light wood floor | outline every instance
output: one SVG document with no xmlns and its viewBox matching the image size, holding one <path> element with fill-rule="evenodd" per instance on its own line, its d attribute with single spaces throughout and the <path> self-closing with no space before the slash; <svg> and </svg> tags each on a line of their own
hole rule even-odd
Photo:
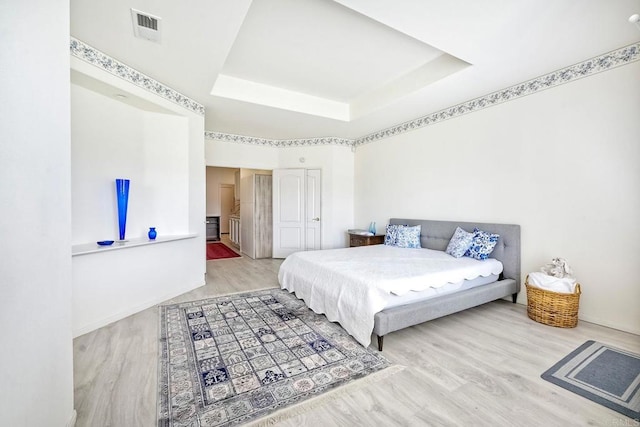
<svg viewBox="0 0 640 427">
<path fill-rule="evenodd" d="M 630 426 L 639 424 L 617 413 L 542 380 L 539 375 L 584 342 L 591 339 L 640 353 L 640 337 L 581 321 L 576 329 L 559 329 L 535 323 L 527 318 L 525 306 L 499 301 L 387 335 L 383 355 L 393 363 L 407 367 L 383 381 L 363 385 L 343 396 L 280 423 L 284 426 L 510 426 Z M 78 427 L 116 426 L 121 427 L 154 426 L 156 422 L 158 311 L 155 307 L 74 339 L 75 407 Z M 207 285 L 171 301 L 194 300 L 216 295 L 276 286 L 280 260 L 252 260 L 244 256 L 240 258 L 207 261 Z"/>
</svg>

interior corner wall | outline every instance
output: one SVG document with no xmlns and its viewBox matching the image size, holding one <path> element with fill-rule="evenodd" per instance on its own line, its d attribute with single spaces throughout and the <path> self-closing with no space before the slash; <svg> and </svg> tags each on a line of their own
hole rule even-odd
<svg viewBox="0 0 640 427">
<path fill-rule="evenodd" d="M 0 2 L 0 27 L 2 32 L 0 47 L 0 91 L 2 98 L 0 105 L 0 219 L 0 339 L 2 345 L 0 356 L 0 423 L 7 426 L 69 426 L 74 421 L 73 398 L 73 362 L 71 328 L 71 204 L 70 169 L 69 1 L 60 0 L 36 0 L 28 2 Z"/>
<path fill-rule="evenodd" d="M 205 148 L 204 127 L 204 116 L 193 114 L 188 114 L 188 135 L 189 140 L 188 151 L 188 159 L 189 181 L 188 193 L 189 197 L 188 201 L 189 211 L 189 232 L 197 235 L 193 244 L 194 248 L 191 255 L 196 258 L 198 267 L 193 273 L 196 276 L 204 277 L 206 270 L 206 174 Z M 205 261 L 199 263 L 200 259 Z"/>
<path fill-rule="evenodd" d="M 560 86 L 407 133 L 357 147 L 355 162 L 355 223 L 361 225 L 375 219 L 381 228 L 392 217 L 515 223 L 522 226 L 522 266 L 523 276 L 557 257 L 567 258 L 582 286 L 579 317 L 584 320 L 640 334 L 640 288 L 638 284 L 640 244 L 640 138 L 640 61 Z M 527 301 L 523 286 L 518 302 Z M 384 173 L 371 165 L 384 165 Z"/>
</svg>

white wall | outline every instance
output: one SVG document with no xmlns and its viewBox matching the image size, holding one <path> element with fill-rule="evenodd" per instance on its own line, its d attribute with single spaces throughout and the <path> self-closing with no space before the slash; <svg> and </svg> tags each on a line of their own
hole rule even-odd
<svg viewBox="0 0 640 427">
<path fill-rule="evenodd" d="M 69 2 L 57 0 L 38 0 L 29 2 L 0 2 L 0 27 L 2 31 L 0 47 L 0 90 L 2 101 L 0 105 L 0 267 L 0 401 L 0 424 L 8 426 L 66 426 L 73 420 L 73 373 L 71 327 L 71 219 L 69 99 Z"/>
<path fill-rule="evenodd" d="M 207 139 L 205 142 L 205 157 L 207 166 L 213 166 L 239 168 L 246 168 L 265 169 L 270 170 L 278 167 L 278 156 L 279 148 L 236 143 Z"/>
<path fill-rule="evenodd" d="M 226 184 L 235 185 L 235 173 L 237 169 L 231 168 L 207 167 L 206 170 L 206 212 L 207 216 L 217 216 L 221 215 L 220 194 L 220 184 Z"/>
<path fill-rule="evenodd" d="M 322 170 L 322 247 L 326 249 L 349 246 L 346 230 L 353 227 L 354 167 L 354 153 L 347 147 L 326 145 L 320 146 L 276 148 L 226 142 L 214 140 L 205 140 L 206 162 L 208 166 L 235 167 L 262 169 L 270 170 L 280 168 L 295 168 L 318 169 Z M 299 161 L 304 157 L 304 162 Z"/>
<path fill-rule="evenodd" d="M 522 275 L 535 270 L 554 257 L 565 257 L 574 268 L 583 290 L 580 305 L 581 319 L 640 334 L 640 287 L 637 282 L 640 271 L 640 167 L 640 62 L 628 65 L 464 116 L 357 148 L 355 162 L 355 224 L 363 227 L 374 219 L 380 232 L 390 217 L 397 217 L 515 223 L 522 225 Z M 526 302 L 524 287 L 518 301 Z"/>
<path fill-rule="evenodd" d="M 281 148 L 279 155 L 279 168 L 296 168 L 321 169 L 322 177 L 321 201 L 322 221 L 322 249 L 339 248 L 348 246 L 348 238 L 345 230 L 353 228 L 354 184 L 354 154 L 350 148 L 339 146 L 316 146 L 312 147 L 299 147 Z M 304 163 L 299 162 L 304 157 Z"/>
<path fill-rule="evenodd" d="M 78 336 L 119 320 L 193 289 L 204 284 L 204 272 L 200 271 L 199 264 L 204 263 L 206 258 L 194 258 L 194 238 L 174 241 L 82 255 L 73 257 L 72 281 L 73 285 L 73 335 Z"/>
<path fill-rule="evenodd" d="M 116 178 L 130 179 L 130 185 L 126 229 L 126 238 L 144 237 L 151 226 L 155 227 L 160 235 L 189 233 L 189 213 L 188 122 L 185 117 L 146 111 L 72 83 L 71 88 L 72 113 L 71 126 L 72 154 L 72 244 L 80 244 L 102 240 L 118 240 L 118 217 L 114 182 Z"/>
<path fill-rule="evenodd" d="M 72 171 L 73 239 L 76 244 L 91 244 L 99 240 L 117 240 L 118 234 L 114 178 L 131 178 L 126 240 L 145 239 L 149 227 L 156 226 L 159 239 L 152 244 L 73 256 L 72 266 L 73 318 L 73 335 L 78 336 L 205 284 L 205 208 L 204 117 L 75 58 L 71 58 L 73 86 L 71 93 L 72 133 Z M 192 235 L 188 239 L 161 242 L 162 237 Z M 113 98 L 119 92 L 127 97 L 124 102 Z"/>
</svg>

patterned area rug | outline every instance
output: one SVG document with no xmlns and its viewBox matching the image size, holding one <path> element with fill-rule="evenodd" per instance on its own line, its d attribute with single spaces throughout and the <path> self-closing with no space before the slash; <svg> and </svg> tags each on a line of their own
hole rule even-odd
<svg viewBox="0 0 640 427">
<path fill-rule="evenodd" d="M 542 378 L 559 386 L 616 411 L 633 419 L 640 422 L 640 355 L 616 348 L 594 341 L 588 341 L 563 359 L 543 374 Z"/>
<path fill-rule="evenodd" d="M 158 416 L 158 426 L 224 426 L 245 423 L 265 416 L 391 366 L 378 352 L 362 347 L 337 324 L 328 321 L 325 316 L 315 314 L 291 293 L 278 289 L 264 290 L 160 307 L 160 354 Z"/>
</svg>

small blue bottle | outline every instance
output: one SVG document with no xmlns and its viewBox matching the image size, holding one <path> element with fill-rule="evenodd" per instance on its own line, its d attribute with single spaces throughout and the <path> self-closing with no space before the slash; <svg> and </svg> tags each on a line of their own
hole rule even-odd
<svg viewBox="0 0 640 427">
<path fill-rule="evenodd" d="M 376 234 L 376 224 L 375 222 L 371 222 L 370 224 L 369 231 L 371 233 L 374 235 Z"/>
<path fill-rule="evenodd" d="M 157 233 L 155 227 L 150 227 L 148 234 L 148 238 L 151 240 L 155 240 L 157 236 Z"/>
</svg>

